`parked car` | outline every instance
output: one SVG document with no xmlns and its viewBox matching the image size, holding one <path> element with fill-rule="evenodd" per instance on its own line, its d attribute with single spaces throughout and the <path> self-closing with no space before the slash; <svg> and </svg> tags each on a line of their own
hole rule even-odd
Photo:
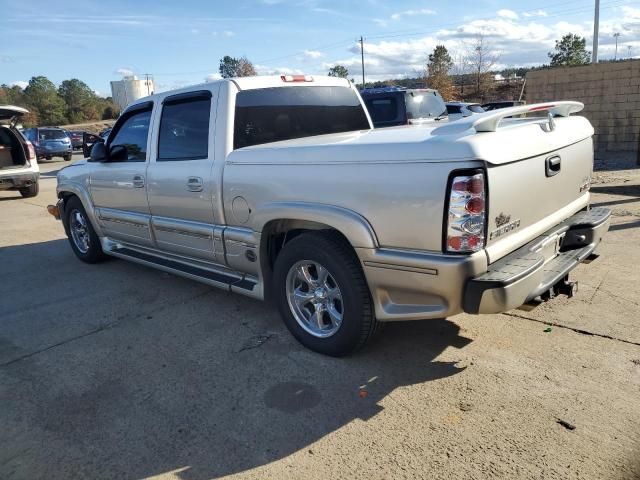
<svg viewBox="0 0 640 480">
<path fill-rule="evenodd" d="M 444 101 L 437 90 L 429 89 L 408 89 L 400 87 L 386 87 L 378 88 L 364 89 L 360 91 L 375 128 L 412 124 L 422 124 L 446 118 L 446 109 Z"/>
<path fill-rule="evenodd" d="M 610 210 L 588 207 L 593 158 L 592 127 L 586 118 L 571 115 L 584 107 L 578 102 L 557 102 L 504 109 L 459 120 L 417 128 L 373 129 L 361 98 L 350 82 L 340 78 L 284 75 L 280 77 L 248 77 L 223 80 L 153 95 L 132 103 L 117 120 L 106 142 L 94 144 L 90 158 L 58 171 L 57 204 L 49 206 L 50 213 L 61 218 L 72 249 L 79 259 L 91 264 L 113 255 L 258 299 L 273 298 L 290 332 L 308 348 L 328 355 L 344 355 L 365 344 L 381 321 L 444 318 L 464 311 L 472 314 L 504 312 L 536 298 L 549 298 L 558 293 L 573 294 L 575 285 L 568 281 L 569 272 L 593 253 L 609 227 Z M 550 116 L 512 120 L 503 117 L 529 111 L 547 111 Z"/>
<path fill-rule="evenodd" d="M 23 197 L 35 197 L 39 191 L 39 168 L 34 147 L 16 127 L 18 120 L 29 111 L 21 107 L 6 105 L 0 105 L 0 190 L 18 190 Z"/>
<path fill-rule="evenodd" d="M 484 113 L 483 108 L 479 104 L 475 103 L 453 102 L 447 102 L 446 107 L 448 115 L 450 121 L 453 121 L 476 114 Z"/>
<path fill-rule="evenodd" d="M 66 161 L 71 161 L 73 152 L 71 140 L 68 134 L 65 130 L 58 127 L 39 127 L 24 130 L 25 135 L 35 147 L 38 160 L 44 158 L 49 160 L 55 157 L 61 157 Z"/>
<path fill-rule="evenodd" d="M 76 130 L 74 131 L 68 131 L 68 134 L 71 140 L 72 148 L 74 150 L 78 149 L 82 149 L 83 141 L 83 136 L 85 132 Z"/>
<path fill-rule="evenodd" d="M 490 111 L 505 108 L 517 106 L 525 105 L 525 101 L 519 101 L 514 100 L 510 101 L 503 101 L 491 102 L 483 104 L 482 107 L 484 111 Z"/>
</svg>

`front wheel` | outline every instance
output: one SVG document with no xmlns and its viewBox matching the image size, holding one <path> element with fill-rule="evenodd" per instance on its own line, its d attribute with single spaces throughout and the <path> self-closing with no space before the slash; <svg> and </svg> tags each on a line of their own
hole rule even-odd
<svg viewBox="0 0 640 480">
<path fill-rule="evenodd" d="M 364 345 L 374 332 L 376 324 L 371 297 L 358 259 L 350 245 L 338 233 L 328 232 L 303 233 L 287 243 L 277 258 L 274 270 L 275 297 L 282 317 L 288 329 L 300 343 L 310 349 L 323 354 L 334 356 L 348 355 Z"/>
<path fill-rule="evenodd" d="M 71 161 L 72 159 L 72 153 L 70 153 L 63 156 L 64 161 Z"/>
<path fill-rule="evenodd" d="M 103 251 L 98 237 L 80 200 L 75 196 L 68 200 L 65 206 L 66 223 L 68 239 L 75 254 L 82 261 L 88 263 L 96 263 L 104 260 L 106 256 Z"/>
</svg>

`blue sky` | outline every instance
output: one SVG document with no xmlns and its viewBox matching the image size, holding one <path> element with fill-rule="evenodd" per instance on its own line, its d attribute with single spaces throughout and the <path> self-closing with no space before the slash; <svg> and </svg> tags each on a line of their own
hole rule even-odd
<svg viewBox="0 0 640 480">
<path fill-rule="evenodd" d="M 483 33 L 497 57 L 496 67 L 542 64 L 547 61 L 546 52 L 553 48 L 554 40 L 571 31 L 586 36 L 591 43 L 593 0 L 550 0 L 528 1 L 484 0 L 433 1 L 417 0 L 362 0 L 355 2 L 332 0 L 236 0 L 232 2 L 196 0 L 162 1 L 33 0 L 29 1 L 0 0 L 0 29 L 4 34 L 0 47 L 0 83 L 23 85 L 33 75 L 45 75 L 56 83 L 68 78 L 80 78 L 101 94 L 109 94 L 109 81 L 128 73 L 153 75 L 159 91 L 216 78 L 219 59 L 224 55 L 247 56 L 262 74 L 287 73 L 324 73 L 335 63 L 345 64 L 355 78 L 360 76 L 358 37 L 364 35 L 367 80 L 413 76 L 421 70 L 429 52 L 439 43 L 444 43 L 461 65 L 475 35 Z M 611 58 L 614 51 L 613 33 L 620 32 L 618 56 L 640 56 L 640 0 L 601 0 L 601 58 Z"/>
</svg>

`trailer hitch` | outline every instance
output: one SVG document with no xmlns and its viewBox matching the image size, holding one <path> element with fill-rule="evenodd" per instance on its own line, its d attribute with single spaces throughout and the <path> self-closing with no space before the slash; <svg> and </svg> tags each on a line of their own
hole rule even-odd
<svg viewBox="0 0 640 480">
<path fill-rule="evenodd" d="M 548 301 L 559 295 L 565 295 L 569 298 L 572 298 L 578 291 L 578 282 L 573 282 L 568 280 L 568 275 L 561 280 L 555 284 L 548 290 L 541 295 L 541 299 L 544 301 Z"/>
</svg>

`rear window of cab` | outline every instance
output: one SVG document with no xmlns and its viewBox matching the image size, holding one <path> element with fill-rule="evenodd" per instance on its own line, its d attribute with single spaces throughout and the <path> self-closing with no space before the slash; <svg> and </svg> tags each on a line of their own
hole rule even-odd
<svg viewBox="0 0 640 480">
<path fill-rule="evenodd" d="M 234 131 L 234 149 L 303 137 L 370 129 L 370 125 L 363 107 L 358 96 L 353 89 L 346 87 L 311 86 L 297 87 L 291 86 L 240 91 L 236 96 Z"/>
</svg>

